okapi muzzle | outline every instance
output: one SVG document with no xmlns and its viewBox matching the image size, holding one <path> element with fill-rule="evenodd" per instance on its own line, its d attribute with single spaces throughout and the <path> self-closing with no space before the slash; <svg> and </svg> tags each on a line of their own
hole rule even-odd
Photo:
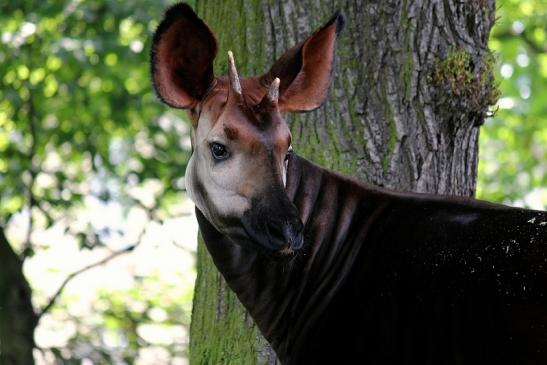
<svg viewBox="0 0 547 365">
<path fill-rule="evenodd" d="M 278 196 L 278 201 L 271 201 L 270 199 L 254 200 L 249 210 L 245 212 L 241 220 L 243 226 L 247 234 L 253 241 L 266 249 L 266 252 L 281 255 L 291 254 L 300 249 L 303 244 L 303 225 L 298 215 L 297 209 L 288 199 L 284 190 L 277 189 L 278 191 L 272 191 L 271 196 Z"/>
<path fill-rule="evenodd" d="M 484 365 L 547 364 L 547 212 L 513 208 L 466 198 L 401 193 L 374 187 L 320 167 L 291 151 L 291 133 L 281 113 L 315 110 L 325 100 L 329 85 L 337 36 L 345 21 L 339 13 L 300 44 L 284 53 L 263 76 L 239 78 L 232 53 L 228 54 L 228 76 L 215 77 L 212 70 L 218 46 L 211 30 L 187 5 L 179 4 L 168 10 L 155 35 L 152 48 L 152 78 L 160 99 L 172 107 L 188 109 L 192 122 L 192 155 L 185 174 L 187 191 L 196 206 L 196 214 L 203 239 L 218 269 L 246 308 L 284 365 L 323 364 L 407 364 Z"/>
</svg>

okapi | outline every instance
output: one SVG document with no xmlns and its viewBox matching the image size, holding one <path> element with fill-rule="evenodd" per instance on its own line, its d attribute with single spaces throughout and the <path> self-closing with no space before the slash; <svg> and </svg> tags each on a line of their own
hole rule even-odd
<svg viewBox="0 0 547 365">
<path fill-rule="evenodd" d="M 171 106 L 188 110 L 192 123 L 192 154 L 186 170 L 186 190 L 196 206 L 197 217 L 204 241 L 218 269 L 256 322 L 283 364 L 547 364 L 547 212 L 519 209 L 468 198 L 396 192 L 366 184 L 315 165 L 291 151 L 291 133 L 281 113 L 313 110 L 323 104 L 329 88 L 337 36 L 344 24 L 344 17 L 339 13 L 299 45 L 287 51 L 263 76 L 239 79 L 232 53 L 228 53 L 229 77 L 215 77 L 212 69 L 218 46 L 210 28 L 184 3 L 169 8 L 153 39 L 151 72 L 155 89 L 162 101 Z"/>
</svg>

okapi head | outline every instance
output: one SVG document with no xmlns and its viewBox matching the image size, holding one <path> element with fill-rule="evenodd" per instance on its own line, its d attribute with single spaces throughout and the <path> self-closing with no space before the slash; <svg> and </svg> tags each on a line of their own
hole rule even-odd
<svg viewBox="0 0 547 365">
<path fill-rule="evenodd" d="M 269 71 L 260 76 L 239 78 L 232 53 L 228 52 L 229 74 L 226 78 L 213 75 L 213 64 L 217 51 L 217 42 L 211 29 L 185 4 L 178 4 L 169 9 L 154 36 L 151 54 L 153 84 L 161 100 L 172 107 L 188 109 L 192 124 L 192 154 L 186 170 L 186 190 L 199 210 L 215 228 L 235 242 L 274 255 L 290 254 L 303 245 L 303 226 L 297 210 L 285 192 L 287 169 L 291 154 L 291 133 L 281 113 L 310 111 L 320 106 L 327 96 L 334 57 L 336 38 L 344 23 L 343 16 L 338 13 L 324 26 L 315 32 L 301 44 L 289 50 L 275 62 Z"/>
</svg>

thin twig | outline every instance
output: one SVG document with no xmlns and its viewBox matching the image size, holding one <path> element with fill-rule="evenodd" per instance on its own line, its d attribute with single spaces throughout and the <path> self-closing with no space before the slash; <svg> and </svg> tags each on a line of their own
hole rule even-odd
<svg viewBox="0 0 547 365">
<path fill-rule="evenodd" d="M 46 219 L 47 222 L 53 222 L 54 220 L 51 214 L 43 207 L 42 202 L 43 201 L 36 201 L 36 203 L 35 207 L 43 214 Z"/>
<path fill-rule="evenodd" d="M 176 242 L 174 239 L 171 239 L 170 241 L 172 245 L 176 247 L 177 248 L 189 253 L 193 253 L 193 251 Z M 196 237 L 197 239 L 197 236 Z"/>
</svg>

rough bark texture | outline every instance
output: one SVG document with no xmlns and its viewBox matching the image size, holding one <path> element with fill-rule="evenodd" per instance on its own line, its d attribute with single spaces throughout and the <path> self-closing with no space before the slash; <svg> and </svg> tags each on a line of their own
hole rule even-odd
<svg viewBox="0 0 547 365">
<path fill-rule="evenodd" d="M 472 196 L 475 190 L 478 151 L 477 147 L 479 128 L 497 96 L 492 74 L 492 58 L 487 48 L 488 36 L 494 21 L 494 0 L 469 1 L 441 0 L 341 1 L 293 0 L 289 1 L 255 0 L 223 1 L 197 0 L 197 12 L 217 34 L 220 50 L 216 65 L 216 74 L 226 74 L 225 54 L 228 49 L 233 50 L 241 75 L 262 74 L 285 50 L 303 40 L 308 34 L 328 20 L 337 8 L 347 16 L 346 28 L 339 37 L 337 64 L 328 101 L 319 110 L 306 114 L 285 116 L 291 127 L 294 148 L 297 153 L 323 166 L 361 178 L 365 181 L 403 191 L 413 191 Z M 276 359 L 215 269 L 204 247 L 200 245 L 198 252 L 198 268 L 191 335 L 191 364 L 274 364 Z"/>
<path fill-rule="evenodd" d="M 29 365 L 34 363 L 33 356 L 34 343 L 33 336 L 37 321 L 36 316 L 31 303 L 31 291 L 22 271 L 22 263 L 12 249 L 4 234 L 0 226 L 0 267 L 2 267 L 2 274 L 0 277 L 0 365 Z"/>
</svg>

